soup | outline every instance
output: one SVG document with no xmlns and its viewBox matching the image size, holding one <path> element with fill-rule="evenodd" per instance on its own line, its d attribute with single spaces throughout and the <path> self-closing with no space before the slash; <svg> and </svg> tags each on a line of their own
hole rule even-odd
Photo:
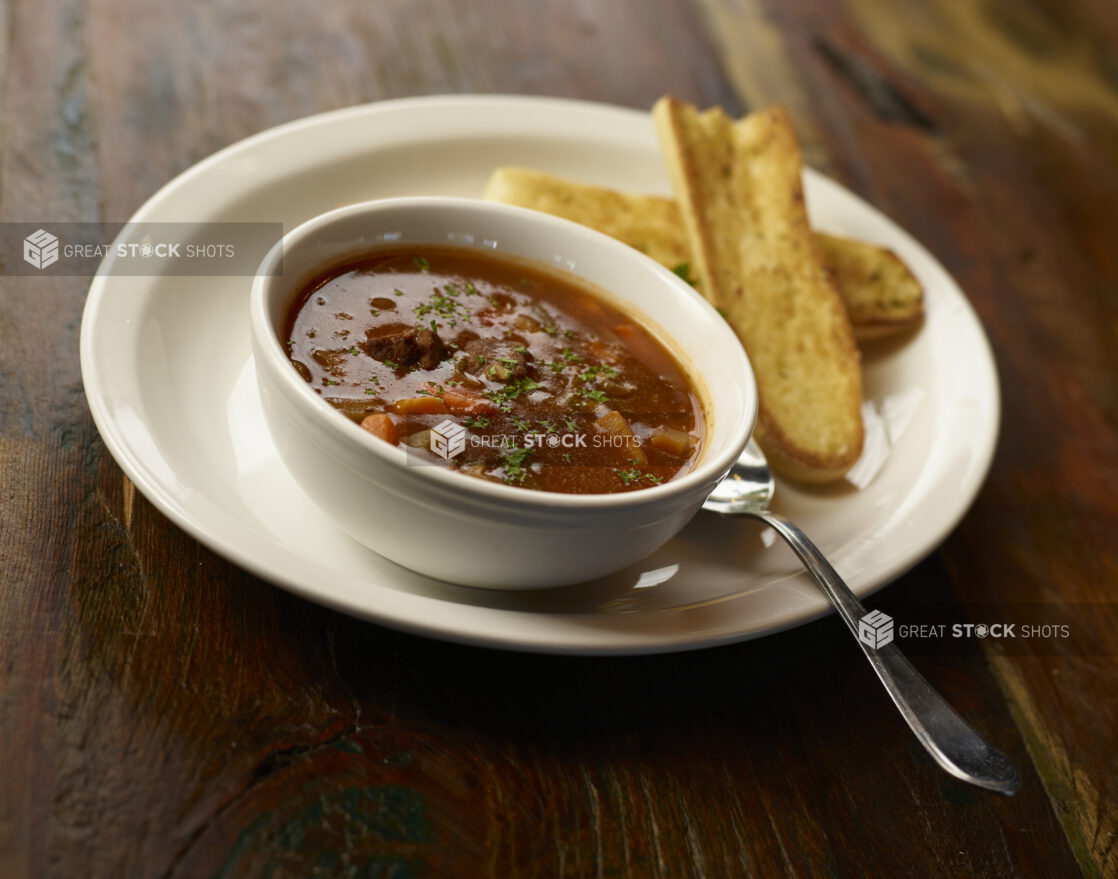
<svg viewBox="0 0 1118 879">
<path fill-rule="evenodd" d="M 602 300 L 568 276 L 476 251 L 422 247 L 408 250 L 378 251 L 334 268 L 311 280 L 297 296 L 284 322 L 287 351 L 294 368 L 325 400 L 383 441 L 408 448 L 416 460 L 449 467 L 467 475 L 516 486 L 563 493 L 606 493 L 632 491 L 660 484 L 689 471 L 698 457 L 705 425 L 699 398 L 680 365 L 641 323 Z"/>
</svg>

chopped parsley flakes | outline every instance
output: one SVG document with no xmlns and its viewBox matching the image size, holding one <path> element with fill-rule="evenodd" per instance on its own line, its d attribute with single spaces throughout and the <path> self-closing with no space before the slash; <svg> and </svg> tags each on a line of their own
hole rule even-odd
<svg viewBox="0 0 1118 879">
<path fill-rule="evenodd" d="M 523 482 L 528 474 L 525 464 L 532 455 L 534 450 L 527 448 L 514 448 L 502 454 L 502 468 L 504 472 L 505 482 Z"/>
<path fill-rule="evenodd" d="M 525 377 L 510 382 L 504 387 L 486 392 L 485 396 L 505 411 L 509 411 L 511 407 L 511 401 L 524 393 L 540 388 L 541 384 L 530 378 Z"/>
<path fill-rule="evenodd" d="M 442 318 L 453 328 L 457 325 L 458 320 L 468 320 L 470 316 L 470 310 L 458 302 L 455 298 L 436 288 L 435 292 L 429 297 L 428 301 L 415 306 L 414 311 L 417 317 L 422 318 L 427 315 L 433 313 Z"/>
<path fill-rule="evenodd" d="M 648 481 L 655 486 L 663 482 L 662 477 L 649 473 L 645 473 L 636 467 L 628 469 L 615 469 L 615 472 L 621 480 L 624 485 L 628 486 L 643 479 Z"/>
</svg>

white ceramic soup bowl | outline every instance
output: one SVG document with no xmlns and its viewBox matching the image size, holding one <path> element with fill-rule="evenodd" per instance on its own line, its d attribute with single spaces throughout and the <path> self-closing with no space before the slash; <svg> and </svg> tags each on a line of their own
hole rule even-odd
<svg viewBox="0 0 1118 879">
<path fill-rule="evenodd" d="M 756 419 L 757 395 L 751 368 L 738 340 L 721 316 L 682 279 L 637 251 L 591 229 L 538 212 L 470 199 L 415 197 L 353 204 L 311 219 L 287 234 L 264 260 L 254 280 L 251 297 L 251 333 L 257 379 L 267 424 L 283 461 L 307 495 L 354 539 L 406 568 L 459 584 L 500 589 L 532 589 L 574 583 L 614 572 L 656 551 L 689 521 L 744 448 Z M 416 245 L 470 248 L 547 267 L 573 277 L 649 329 L 683 366 L 704 407 L 706 436 L 691 472 L 659 485 L 619 494 L 559 494 L 500 484 L 433 465 L 418 465 L 405 449 L 384 443 L 332 407 L 298 374 L 284 351 L 284 319 L 303 285 L 326 268 L 362 254 Z"/>
</svg>

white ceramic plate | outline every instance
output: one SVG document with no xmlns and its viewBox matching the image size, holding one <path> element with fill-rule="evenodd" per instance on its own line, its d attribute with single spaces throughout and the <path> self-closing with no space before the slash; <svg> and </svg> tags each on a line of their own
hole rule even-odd
<svg viewBox="0 0 1118 879">
<path fill-rule="evenodd" d="M 381 624 L 450 640 L 532 651 L 606 654 L 683 650 L 750 638 L 800 624 L 828 612 L 829 605 L 773 533 L 750 522 L 700 514 L 681 535 L 644 563 L 603 580 L 542 592 L 510 593 L 467 588 L 418 576 L 379 557 L 343 535 L 312 505 L 283 468 L 262 421 L 248 341 L 248 278 L 96 277 L 91 286 L 81 330 L 82 373 L 93 416 L 110 452 L 142 493 L 181 528 L 230 561 L 299 595 Z M 492 168 L 514 163 L 621 189 L 666 194 L 669 190 L 651 123 L 646 113 L 587 103 L 520 97 L 434 97 L 361 106 L 286 124 L 229 147 L 181 175 L 153 196 L 132 219 L 139 221 L 282 221 L 286 230 L 329 208 L 372 198 L 412 194 L 479 196 Z M 806 197 L 815 228 L 887 245 L 909 264 L 926 288 L 927 320 L 920 330 L 904 340 L 881 343 L 864 353 L 868 448 L 851 484 L 811 491 L 781 483 L 775 506 L 811 534 L 856 593 L 865 596 L 920 560 L 945 537 L 969 507 L 988 469 L 996 439 L 999 405 L 994 363 L 980 324 L 959 288 L 925 249 L 879 212 L 827 178 L 807 172 Z"/>
</svg>

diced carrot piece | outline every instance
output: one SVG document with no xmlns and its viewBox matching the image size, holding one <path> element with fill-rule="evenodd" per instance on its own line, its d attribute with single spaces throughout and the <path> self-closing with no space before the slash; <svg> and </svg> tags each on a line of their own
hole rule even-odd
<svg viewBox="0 0 1118 879">
<path fill-rule="evenodd" d="M 690 434 L 685 431 L 666 426 L 654 429 L 648 440 L 649 444 L 667 453 L 679 456 L 686 455 L 690 450 L 693 440 Z"/>
<path fill-rule="evenodd" d="M 619 443 L 615 446 L 626 459 L 640 465 L 647 464 L 647 455 L 640 446 L 628 422 L 618 411 L 614 410 L 595 420 L 594 424 L 612 437 L 620 438 L 625 441 Z"/>
<path fill-rule="evenodd" d="M 447 407 L 439 397 L 433 396 L 421 396 L 413 398 L 406 398 L 396 401 L 393 405 L 393 409 L 397 414 L 406 415 L 433 414 L 446 414 L 448 411 Z"/>
<path fill-rule="evenodd" d="M 389 415 L 385 413 L 373 413 L 365 417 L 360 425 L 363 429 L 394 446 L 398 444 L 398 434 L 396 426 Z"/>
<path fill-rule="evenodd" d="M 460 388 L 451 387 L 446 389 L 439 394 L 448 412 L 457 415 L 476 415 L 490 413 L 496 411 L 495 405 L 481 394 Z M 429 387 L 433 394 L 435 389 Z"/>
</svg>

